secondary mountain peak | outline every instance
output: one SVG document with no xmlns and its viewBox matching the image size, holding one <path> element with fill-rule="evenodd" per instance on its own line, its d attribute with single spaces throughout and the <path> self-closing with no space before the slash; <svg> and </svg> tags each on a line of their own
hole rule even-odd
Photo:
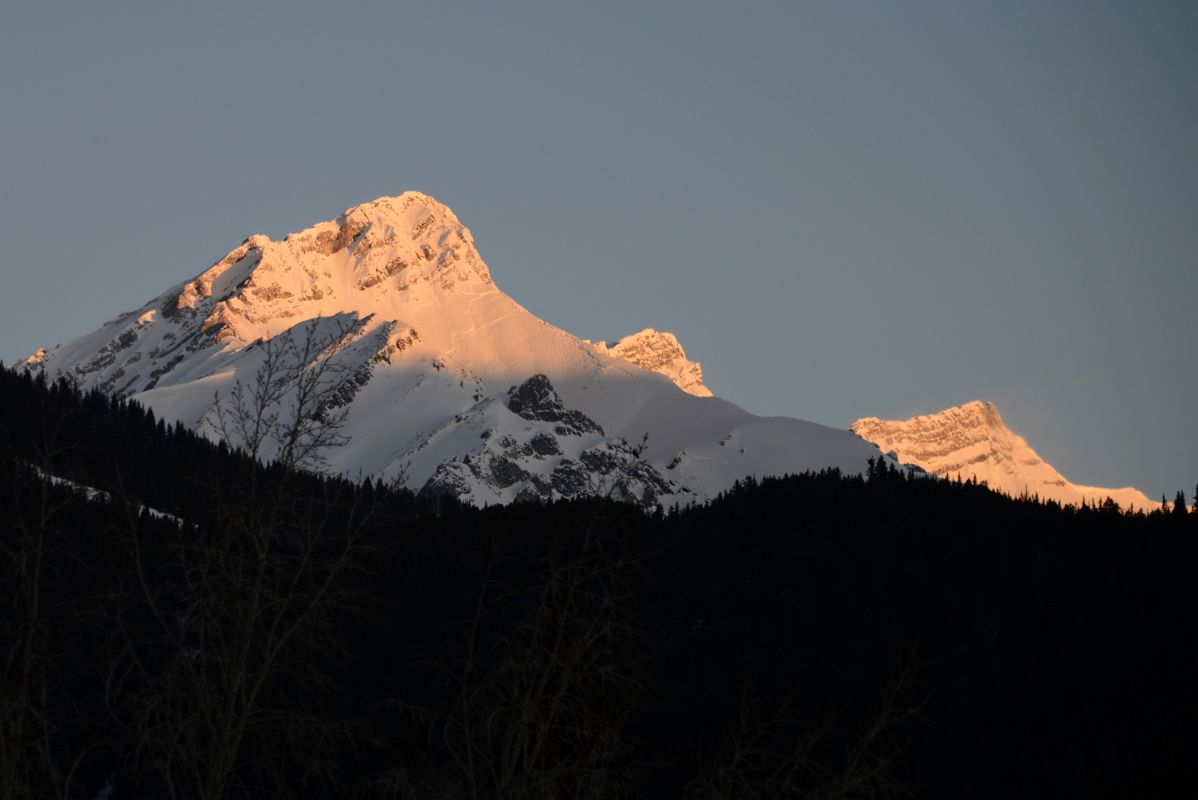
<svg viewBox="0 0 1198 800">
<path fill-rule="evenodd" d="M 1026 493 L 1064 503 L 1100 502 L 1110 497 L 1123 506 L 1146 510 L 1156 506 L 1146 495 L 1131 486 L 1115 489 L 1077 485 L 1070 482 L 1048 463 L 1020 436 L 1006 426 L 996 406 L 988 401 L 975 400 L 934 414 L 916 416 L 905 420 L 884 420 L 874 417 L 859 419 L 850 426 L 850 430 L 887 453 L 894 452 L 900 461 L 918 466 L 930 473 L 943 477 L 975 478 L 986 481 L 992 488 L 1017 496 Z"/>
<path fill-rule="evenodd" d="M 1011 433 L 1006 427 L 999 411 L 993 403 L 979 399 L 945 409 L 934 414 L 916 416 L 902 422 L 869 417 L 858 420 L 849 428 L 866 438 L 866 434 L 884 431 L 896 433 L 900 430 L 906 435 L 937 451 L 949 440 L 957 446 L 967 442 L 981 441 L 1003 436 L 1002 432 Z"/>
<path fill-rule="evenodd" d="M 658 331 L 653 328 L 645 328 L 638 332 L 613 342 L 595 344 L 600 351 L 629 362 L 644 369 L 662 374 L 688 393 L 700 397 L 709 397 L 713 394 L 703 383 L 701 363 L 688 359 L 678 339 L 673 333 Z"/>
</svg>

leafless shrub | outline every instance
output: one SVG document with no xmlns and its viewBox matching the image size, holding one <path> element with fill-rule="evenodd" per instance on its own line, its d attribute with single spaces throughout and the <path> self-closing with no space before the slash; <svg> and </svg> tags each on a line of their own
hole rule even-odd
<svg viewBox="0 0 1198 800">
<path fill-rule="evenodd" d="M 297 775 L 317 785 L 334 782 L 338 749 L 349 740 L 349 725 L 329 721 L 328 707 L 337 700 L 336 671 L 346 656 L 339 629 L 340 615 L 356 607 L 364 597 L 356 579 L 370 557 L 366 534 L 374 508 L 353 504 L 337 526 L 313 509 L 333 509 L 348 498 L 305 496 L 292 472 L 278 471 L 274 481 L 265 481 L 251 468 L 237 486 L 210 481 L 214 519 L 201 526 L 180 525 L 168 536 L 144 541 L 135 525 L 115 533 L 124 579 L 105 604 L 105 627 L 113 631 L 108 643 L 106 693 L 130 774 L 169 798 L 285 797 L 296 790 Z M 268 438 L 279 446 L 279 464 L 310 469 L 324 463 L 321 450 L 338 442 L 341 418 L 322 409 L 339 368 L 329 360 L 350 334 L 341 327 L 330 337 L 316 337 L 314 325 L 299 344 L 289 338 L 268 353 L 251 387 L 238 386 L 216 419 L 226 433 L 243 436 L 251 453 Z M 344 484 L 323 483 L 326 492 L 349 491 Z"/>
<path fill-rule="evenodd" d="M 648 645 L 639 627 L 639 582 L 643 580 L 642 559 L 622 548 L 610 535 L 601 536 L 588 531 L 578 553 L 557 552 L 541 561 L 536 586 L 528 593 L 506 590 L 486 575 L 459 653 L 439 665 L 453 688 L 453 702 L 446 711 L 408 707 L 425 727 L 429 740 L 429 759 L 425 765 L 402 764 L 387 777 L 391 797 L 530 798 L 616 798 L 631 795 L 637 760 L 626 733 L 626 721 L 645 693 L 644 670 Z M 507 602 L 527 602 L 516 623 L 497 633 L 488 617 Z"/>
<path fill-rule="evenodd" d="M 63 685 L 59 647 L 64 634 L 55 619 L 69 618 L 75 610 L 52 586 L 61 582 L 63 567 L 78 566 L 78 555 L 59 529 L 61 512 L 71 503 L 71 490 L 55 487 L 48 477 L 59 439 L 57 427 L 41 431 L 39 466 L 14 459 L 0 459 L 0 506 L 8 511 L 0 517 L 0 743 L 0 797 L 69 797 L 76 769 L 86 757 L 92 745 L 69 745 L 64 734 L 73 704 Z"/>
<path fill-rule="evenodd" d="M 350 365 L 337 358 L 353 341 L 360 326 L 343 319 L 332 320 L 332 329 L 322 333 L 326 319 L 318 317 L 305 323 L 298 336 L 293 330 L 261 342 L 262 362 L 250 382 L 237 381 L 227 398 L 219 398 L 205 420 L 207 427 L 231 445 L 239 446 L 255 459 L 263 457 L 273 448 L 274 460 L 286 467 L 316 472 L 327 471 L 326 451 L 347 443 L 342 433 L 349 409 L 336 403 L 338 395 L 352 371 Z"/>
<path fill-rule="evenodd" d="M 0 797 L 32 796 L 39 791 L 60 790 L 66 779 L 61 770 L 55 744 L 55 722 L 49 695 L 54 681 L 49 672 L 54 661 L 47 612 L 56 599 L 45 592 L 48 565 L 53 563 L 52 552 L 59 548 L 52 531 L 56 503 L 49 498 L 46 484 L 36 498 L 19 491 L 14 480 L 6 507 L 17 508 L 18 492 L 27 495 L 19 499 L 33 502 L 27 513 L 14 514 L 0 525 L 0 583 L 4 588 L 0 618 L 0 691 Z"/>
<path fill-rule="evenodd" d="M 736 719 L 728 730 L 721 748 L 700 776 L 686 787 L 684 795 L 688 800 L 747 800 L 781 798 L 809 800 L 871 800 L 907 796 L 907 791 L 896 776 L 895 761 L 904 749 L 903 723 L 919 714 L 923 704 L 909 698 L 917 667 L 912 651 L 885 690 L 879 710 L 853 737 L 837 759 L 833 745 L 834 720 L 813 724 L 803 721 L 797 696 L 792 696 L 763 718 L 755 712 L 761 704 L 747 688 L 743 694 Z"/>
</svg>

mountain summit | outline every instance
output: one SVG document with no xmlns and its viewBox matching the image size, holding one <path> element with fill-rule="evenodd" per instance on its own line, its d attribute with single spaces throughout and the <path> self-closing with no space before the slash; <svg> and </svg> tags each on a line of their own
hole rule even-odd
<svg viewBox="0 0 1198 800">
<path fill-rule="evenodd" d="M 322 464 L 333 471 L 400 481 L 415 490 L 451 494 L 476 504 L 606 494 L 646 504 L 709 498 L 744 476 L 779 474 L 831 467 L 859 473 L 878 449 L 847 432 L 790 418 L 759 418 L 709 394 L 698 363 L 690 361 L 673 335 L 648 329 L 612 345 L 592 344 L 538 319 L 497 287 L 468 230 L 449 208 L 421 192 L 408 192 L 352 207 L 339 216 L 274 241 L 260 234 L 249 237 L 202 272 L 75 341 L 28 358 L 27 368 L 73 377 L 82 386 L 137 399 L 167 419 L 246 446 L 246 433 L 221 423 L 223 411 L 251 394 L 265 368 L 285 362 L 297 380 L 308 379 L 307 395 L 293 386 L 267 390 L 267 418 L 301 407 L 315 419 L 334 414 L 343 417 L 344 446 L 329 449 Z M 278 452 L 254 447 L 266 459 Z"/>
<path fill-rule="evenodd" d="M 1157 505 L 1139 490 L 1130 487 L 1115 489 L 1073 485 L 1035 452 L 1023 438 L 1007 428 L 996 406 L 990 402 L 974 401 L 930 415 L 916 416 L 906 420 L 883 420 L 873 417 L 858 419 L 849 429 L 887 453 L 893 452 L 901 462 L 916 465 L 937 476 L 971 478 L 986 481 L 992 488 L 1016 496 L 1026 493 L 1065 503 L 1100 502 L 1110 497 L 1123 507 L 1149 511 Z"/>
<path fill-rule="evenodd" d="M 249 237 L 201 275 L 178 288 L 160 310 L 169 318 L 203 316 L 202 331 L 216 341 L 231 339 L 244 342 L 277 334 L 289 320 L 335 315 L 347 311 L 387 312 L 445 305 L 442 293 L 482 295 L 496 293 L 488 269 L 475 249 L 471 234 L 450 209 L 422 193 L 408 192 L 396 197 L 386 197 L 345 210 L 335 221 L 320 223 L 276 242 L 261 234 Z"/>
</svg>

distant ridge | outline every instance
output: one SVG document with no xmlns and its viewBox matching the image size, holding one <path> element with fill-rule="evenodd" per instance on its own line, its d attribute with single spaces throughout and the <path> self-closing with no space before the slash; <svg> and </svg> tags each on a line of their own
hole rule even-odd
<svg viewBox="0 0 1198 800">
<path fill-rule="evenodd" d="M 1135 488 L 1101 488 L 1073 484 L 1040 457 L 1024 438 L 1007 428 L 993 403 L 974 401 L 929 415 L 916 416 L 906 420 L 883 420 L 873 417 L 858 419 L 849 429 L 887 453 L 894 452 L 900 461 L 916 465 L 937 476 L 972 478 L 985 481 L 994 489 L 1016 496 L 1025 493 L 1064 503 L 1101 502 L 1109 497 L 1123 507 L 1150 510 L 1160 505 Z"/>
</svg>

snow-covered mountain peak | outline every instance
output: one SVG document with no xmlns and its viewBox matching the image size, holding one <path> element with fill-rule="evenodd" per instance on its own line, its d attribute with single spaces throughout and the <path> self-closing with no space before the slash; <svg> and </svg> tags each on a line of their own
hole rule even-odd
<svg viewBox="0 0 1198 800">
<path fill-rule="evenodd" d="M 214 342 L 236 341 L 246 343 L 275 335 L 300 320 L 349 312 L 360 317 L 374 315 L 397 322 L 419 315 L 413 308 L 450 302 L 436 295 L 458 291 L 473 294 L 495 291 L 488 268 L 477 251 L 471 233 L 448 207 L 420 192 L 407 192 L 395 197 L 384 197 L 347 209 L 333 221 L 322 222 L 275 241 L 261 234 L 249 237 L 202 274 L 177 288 L 160 308 L 167 319 L 183 317 L 200 319 L 200 329 Z"/>
<path fill-rule="evenodd" d="M 949 413 L 963 421 L 968 421 L 980 426 L 989 427 L 1005 427 L 1001 416 L 996 406 L 988 401 L 974 400 L 941 413 Z"/>
<path fill-rule="evenodd" d="M 887 453 L 895 453 L 900 461 L 918 466 L 933 474 L 944 477 L 976 478 L 988 482 L 991 487 L 1015 496 L 1026 493 L 1065 503 L 1100 502 L 1110 496 L 1122 506 L 1149 509 L 1155 505 L 1141 492 L 1131 487 L 1112 489 L 1072 484 L 1046 461 L 1020 436 L 1006 426 L 996 406 L 989 402 L 977 400 L 932 414 L 916 416 L 905 420 L 884 420 L 873 417 L 856 420 L 849 429 Z"/>
<path fill-rule="evenodd" d="M 268 364 L 283 370 L 280 386 L 298 385 L 300 375 L 321 376 L 319 411 L 344 409 L 344 445 L 327 452 L 327 467 L 335 472 L 400 480 L 417 491 L 448 492 L 474 503 L 508 502 L 521 497 L 548 499 L 590 494 L 620 496 L 647 505 L 654 500 L 687 502 L 715 495 L 743 476 L 778 474 L 830 467 L 858 473 L 878 450 L 847 431 L 784 418 L 758 418 L 727 402 L 710 398 L 698 364 L 688 359 L 674 335 L 647 329 L 610 346 L 588 343 L 536 317 L 496 286 L 467 229 L 449 208 L 421 192 L 408 192 L 347 208 L 341 215 L 275 240 L 262 234 L 249 237 L 199 274 L 86 335 L 30 358 L 25 367 L 146 404 L 160 416 L 238 445 L 237 432 L 221 424 L 244 386 L 259 386 Z M 297 403 L 284 394 L 270 394 L 269 418 L 291 414 Z M 276 453 L 269 445 L 255 451 L 268 460 Z"/>
<path fill-rule="evenodd" d="M 386 283 L 401 289 L 422 278 L 435 279 L 432 284 L 447 288 L 459 282 L 475 279 L 490 284 L 490 273 L 477 252 L 472 235 L 449 207 L 420 192 L 408 191 L 400 195 L 384 197 L 346 209 L 335 221 L 322 223 L 286 237 L 284 243 L 302 254 L 313 252 L 335 259 L 343 270 L 349 270 L 358 289 L 367 289 Z M 387 282 L 392 276 L 399 276 L 399 281 Z"/>
<path fill-rule="evenodd" d="M 1006 428 L 995 404 L 985 401 L 976 400 L 932 414 L 916 416 L 902 421 L 881 419 L 874 417 L 859 419 L 850 426 L 850 430 L 870 441 L 874 441 L 884 452 L 897 451 L 901 460 L 927 468 L 922 462 L 941 459 L 966 447 L 982 443 L 1003 450 L 1010 450 L 1018 437 Z"/>
<path fill-rule="evenodd" d="M 703 383 L 701 363 L 688 359 L 677 337 L 669 332 L 658 331 L 652 328 L 645 328 L 638 332 L 614 342 L 595 344 L 600 351 L 626 361 L 644 369 L 662 374 L 688 393 L 700 397 L 709 397 L 713 394 Z"/>
<path fill-rule="evenodd" d="M 362 236 L 362 242 L 377 244 L 388 240 L 392 235 L 397 237 L 406 235 L 413 240 L 435 240 L 439 242 L 451 233 L 456 235 L 460 229 L 466 234 L 463 238 L 473 245 L 473 240 L 452 210 L 432 197 L 417 191 L 407 191 L 397 196 L 386 196 L 348 208 L 335 221 L 339 229 L 347 229 L 357 236 Z"/>
<path fill-rule="evenodd" d="M 870 417 L 857 420 L 851 427 L 855 432 L 881 430 L 897 431 L 900 424 L 904 433 L 932 446 L 951 440 L 958 443 L 966 439 L 973 441 L 1013 434 L 1007 429 L 996 406 L 989 401 L 973 400 L 958 406 L 948 408 L 934 414 L 915 416 L 901 423 Z"/>
</svg>

